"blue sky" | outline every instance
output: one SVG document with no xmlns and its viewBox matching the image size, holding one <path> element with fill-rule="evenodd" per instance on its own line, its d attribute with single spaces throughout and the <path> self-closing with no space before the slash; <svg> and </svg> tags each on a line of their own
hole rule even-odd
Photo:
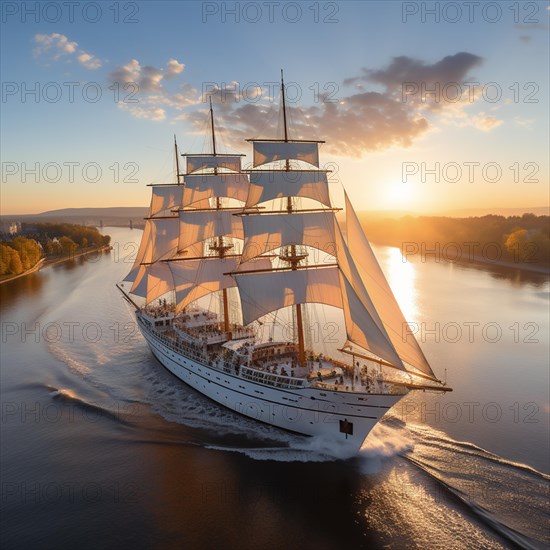
<svg viewBox="0 0 550 550">
<path fill-rule="evenodd" d="M 221 141 L 228 151 L 250 152 L 244 137 L 275 137 L 279 96 L 270 98 L 268 83 L 277 81 L 282 67 L 289 85 L 302 92 L 299 104 L 290 103 L 294 134 L 324 139 L 322 158 L 339 166 L 336 178 L 346 187 L 357 210 L 392 209 L 432 212 L 455 209 L 548 205 L 548 2 L 502 2 L 487 6 L 457 2 L 276 2 L 269 5 L 263 2 L 160 2 L 78 2 L 71 17 L 67 3 L 39 3 L 38 13 L 33 14 L 36 2 L 4 2 L 2 6 L 2 214 L 38 212 L 58 208 L 88 206 L 140 206 L 148 204 L 148 183 L 170 181 L 173 163 L 172 140 L 175 132 L 182 151 L 200 152 L 205 141 L 201 131 L 206 119 L 203 88 L 212 90 Z M 420 92 L 423 86 L 461 92 L 460 102 L 441 92 L 437 98 Z M 135 103 L 124 102 L 126 84 L 134 94 Z M 38 84 L 39 98 L 22 93 Z M 410 83 L 409 95 L 403 95 L 403 83 Z M 114 81 L 121 93 L 115 103 Z M 98 90 L 102 96 L 97 102 L 90 101 Z M 94 182 L 97 166 L 102 176 Z M 325 99 L 314 92 L 329 92 Z"/>
</svg>

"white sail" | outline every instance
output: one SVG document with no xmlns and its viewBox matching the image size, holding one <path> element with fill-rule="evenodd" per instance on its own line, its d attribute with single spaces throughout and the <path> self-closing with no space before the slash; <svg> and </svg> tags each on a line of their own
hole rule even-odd
<svg viewBox="0 0 550 550">
<path fill-rule="evenodd" d="M 173 277 L 167 264 L 163 262 L 158 262 L 153 264 L 140 266 L 138 274 L 130 292 L 135 295 L 146 299 L 146 303 L 150 303 L 164 295 L 173 289 Z"/>
<path fill-rule="evenodd" d="M 130 271 L 126 276 L 123 281 L 126 282 L 131 282 L 133 283 L 138 275 L 141 264 L 144 260 L 142 259 L 148 254 L 148 250 L 151 246 L 151 225 L 148 220 L 146 220 L 144 229 L 138 251 L 135 258 L 134 263 Z"/>
<path fill-rule="evenodd" d="M 300 303 L 321 303 L 341 308 L 342 302 L 338 269 L 334 266 L 325 268 L 303 269 L 292 271 L 279 271 L 259 273 L 235 274 L 242 306 L 243 320 L 245 325 L 250 323 L 262 316 L 284 307 Z"/>
<path fill-rule="evenodd" d="M 212 169 L 227 169 L 236 172 L 241 172 L 241 159 L 242 155 L 187 155 L 187 173 L 190 174 L 199 170 Z"/>
<path fill-rule="evenodd" d="M 121 289 L 137 310 L 138 324 L 155 356 L 171 373 L 217 402 L 256 417 L 257 408 L 241 407 L 248 397 L 262 409 L 261 421 L 309 435 L 348 438 L 358 449 L 375 423 L 411 389 L 450 390 L 436 379 L 416 341 L 403 327 L 407 325 L 346 194 L 346 228 L 330 204 L 327 171 L 319 169 L 318 142 L 310 140 L 287 140 L 284 86 L 281 74 L 281 85 L 285 140 L 247 140 L 254 142 L 254 168 L 241 173 L 241 155 L 217 155 L 213 110 L 210 105 L 211 154 L 187 155 L 188 174 L 178 174 L 177 185 L 154 185 L 150 211 L 136 260 L 125 280 L 133 282 Z M 352 367 L 326 355 L 308 337 L 309 316 L 320 313 L 319 308 L 305 308 L 305 304 L 322 304 L 342 310 L 337 343 L 346 343 L 340 351 L 353 356 Z M 267 332 L 245 325 L 278 323 L 291 321 L 295 345 L 287 340 L 293 336 L 275 339 L 275 327 Z M 329 406 L 335 424 L 327 425 L 318 420 L 308 395 Z M 372 362 L 401 370 L 392 376 L 366 377 L 364 367 Z M 282 410 L 289 401 L 294 402 L 292 419 L 264 410 L 266 404 Z M 439 384 L 427 385 L 425 380 L 413 382 L 416 378 L 428 379 Z M 305 391 L 308 403 L 300 403 Z"/>
<path fill-rule="evenodd" d="M 236 270 L 238 262 L 238 257 L 214 258 L 167 262 L 172 275 L 176 294 L 176 310 L 180 311 L 193 301 L 216 291 L 236 286 L 235 280 L 229 275 L 223 274 Z"/>
<path fill-rule="evenodd" d="M 162 259 L 166 259 L 175 256 L 178 250 L 179 226 L 179 218 L 176 216 L 165 218 L 155 218 L 145 220 L 145 226 L 140 246 L 135 261 L 131 270 L 123 281 L 134 283 L 139 272 L 141 264 L 150 264 Z"/>
<path fill-rule="evenodd" d="M 238 216 L 233 214 L 242 212 L 242 209 L 225 209 L 215 210 L 211 210 L 188 210 L 180 211 L 179 222 L 179 250 L 184 250 L 190 245 L 201 242 L 211 237 L 228 235 L 233 237 L 243 239 L 242 219 Z"/>
<path fill-rule="evenodd" d="M 152 195 L 149 214 L 150 217 L 154 217 L 162 213 L 165 215 L 168 214 L 171 209 L 178 208 L 182 205 L 183 185 L 166 184 L 168 185 L 154 185 L 152 188 Z"/>
<path fill-rule="evenodd" d="M 374 353 L 379 357 L 387 361 L 398 368 L 404 369 L 402 362 L 392 344 L 389 340 L 384 329 L 379 327 L 375 320 L 363 303 L 346 277 L 341 272 L 341 287 L 344 316 L 348 341 Z"/>
<path fill-rule="evenodd" d="M 249 184 L 249 180 L 247 174 L 237 173 L 225 173 L 221 174 L 205 174 L 189 175 L 185 176 L 185 187 L 183 193 L 183 206 L 195 205 L 198 201 L 204 201 L 212 197 L 229 197 L 243 202 L 247 199 Z"/>
<path fill-rule="evenodd" d="M 389 343 L 390 339 L 385 330 L 384 325 L 366 289 L 354 259 L 343 236 L 341 229 L 338 227 L 336 233 L 336 254 L 339 267 L 343 275 L 351 286 L 370 316 L 376 324 L 379 330 L 385 334 Z"/>
<path fill-rule="evenodd" d="M 245 261 L 280 247 L 292 244 L 303 244 L 329 252 L 334 252 L 335 232 L 335 217 L 332 211 L 325 212 L 298 212 L 290 214 L 270 214 L 266 215 L 258 214 L 247 215 L 242 217 L 245 239 L 242 258 Z"/>
<path fill-rule="evenodd" d="M 151 232 L 150 245 L 146 250 L 141 263 L 151 263 L 172 257 L 178 252 L 179 226 L 179 218 L 175 216 L 168 218 L 160 218 L 147 220 L 151 226 Z"/>
<path fill-rule="evenodd" d="M 402 360 L 415 368 L 431 377 L 435 376 L 416 340 L 412 335 L 403 336 L 406 325 L 406 321 L 377 261 L 346 193 L 346 215 L 347 243 L 350 251 L 366 289 L 383 323 L 387 333 L 394 347 Z"/>
<path fill-rule="evenodd" d="M 147 294 L 147 265 L 138 265 L 135 269 L 135 274 L 132 286 L 130 292 L 136 296 L 143 298 L 146 298 Z"/>
<path fill-rule="evenodd" d="M 259 141 L 253 140 L 253 163 L 254 167 L 274 161 L 285 160 L 298 160 L 307 162 L 315 166 L 319 165 L 318 142 L 296 141 L 290 141 L 286 142 L 280 141 Z"/>
<path fill-rule="evenodd" d="M 260 171 L 253 171 L 250 175 L 250 188 L 245 207 L 249 208 L 265 201 L 290 196 L 310 198 L 315 200 L 327 206 L 331 206 L 328 187 L 327 173 L 323 171 L 293 171 L 275 170 L 273 171 L 264 170 Z"/>
<path fill-rule="evenodd" d="M 173 281 L 173 277 L 167 263 L 162 262 L 158 262 L 149 267 L 147 278 L 147 289 L 146 302 L 150 303 L 173 290 L 174 286 Z"/>
</svg>

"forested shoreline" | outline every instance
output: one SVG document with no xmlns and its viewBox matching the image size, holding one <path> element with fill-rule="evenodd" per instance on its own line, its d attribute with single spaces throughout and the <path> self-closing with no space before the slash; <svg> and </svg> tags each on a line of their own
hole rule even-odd
<svg viewBox="0 0 550 550">
<path fill-rule="evenodd" d="M 43 258 L 47 261 L 54 261 L 59 259 L 68 258 L 80 253 L 94 250 L 110 244 L 110 236 L 101 234 L 95 227 L 89 227 L 65 223 L 47 222 L 43 223 L 22 223 L 21 234 L 11 239 L 7 239 L 0 242 L 0 277 L 4 278 L 19 275 L 33 268 Z"/>
<path fill-rule="evenodd" d="M 419 254 L 436 260 L 463 261 L 485 260 L 491 262 L 504 262 L 518 264 L 529 264 L 546 267 L 550 267 L 550 217 L 531 214 L 509 217 L 490 215 L 480 217 L 460 218 L 429 216 L 406 216 L 396 219 L 369 216 L 367 213 L 359 213 L 359 218 L 369 240 L 374 243 L 399 247 L 405 256 Z"/>
</svg>

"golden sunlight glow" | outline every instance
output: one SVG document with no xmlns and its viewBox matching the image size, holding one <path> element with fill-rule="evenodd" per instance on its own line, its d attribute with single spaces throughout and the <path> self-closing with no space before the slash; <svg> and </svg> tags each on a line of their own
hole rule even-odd
<svg viewBox="0 0 550 550">
<path fill-rule="evenodd" d="M 389 284 L 404 315 L 405 319 L 410 321 L 418 318 L 418 311 L 417 294 L 415 284 L 416 273 L 414 265 L 409 261 L 404 260 L 401 249 L 393 247 L 389 247 L 384 250 L 385 254 L 380 259 Z"/>
<path fill-rule="evenodd" d="M 403 206 L 410 204 L 411 200 L 415 198 L 416 194 L 416 190 L 414 184 L 411 182 L 395 182 L 387 185 L 385 189 L 385 199 L 394 207 L 396 206 L 394 205 Z"/>
</svg>

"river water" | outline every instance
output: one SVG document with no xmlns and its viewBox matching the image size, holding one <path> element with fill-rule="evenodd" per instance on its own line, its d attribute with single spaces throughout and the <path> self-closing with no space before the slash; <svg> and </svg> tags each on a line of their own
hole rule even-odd
<svg viewBox="0 0 550 550">
<path fill-rule="evenodd" d="M 474 267 L 410 257 L 405 263 L 398 250 L 384 246 L 375 249 L 408 320 L 437 374 L 455 390 L 445 395 L 414 392 L 397 405 L 371 433 L 358 457 L 339 458 L 337 449 L 245 419 L 209 401 L 173 378 L 151 355 L 115 285 L 126 273 L 142 231 L 108 227 L 113 240 L 113 251 L 60 264 L 0 286 L 2 331 L 1 354 L 1 548 L 290 548 L 546 548 L 550 543 L 548 524 L 549 454 L 549 277 L 496 267 Z M 332 335 L 332 323 L 326 320 L 315 326 L 321 344 Z"/>
</svg>

